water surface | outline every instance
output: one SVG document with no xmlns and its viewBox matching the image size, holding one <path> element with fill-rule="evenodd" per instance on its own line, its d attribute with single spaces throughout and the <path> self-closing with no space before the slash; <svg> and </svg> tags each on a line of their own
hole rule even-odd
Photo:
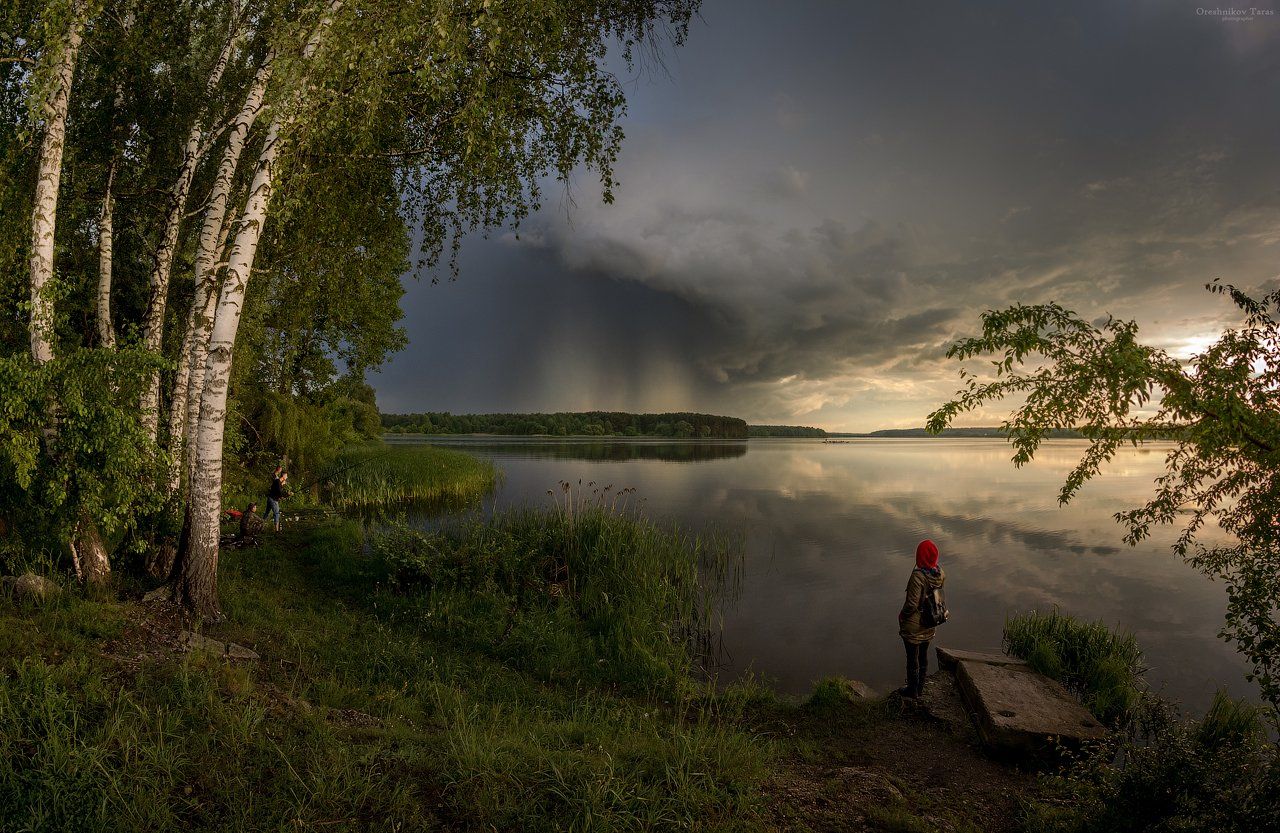
<svg viewBox="0 0 1280 833">
<path fill-rule="evenodd" d="M 1018 471 L 1010 463 L 1011 450 L 1002 440 L 956 439 L 857 440 L 843 443 L 781 439 L 740 442 L 694 442 L 429 438 L 433 444 L 453 445 L 493 460 L 506 476 L 491 502 L 499 507 L 548 504 L 547 490 L 566 480 L 635 488 L 647 516 L 702 529 L 712 526 L 741 533 L 746 544 L 740 600 L 725 613 L 726 675 L 752 670 L 788 693 L 804 693 L 816 679 L 833 674 L 858 678 L 883 691 L 900 684 L 902 651 L 895 624 L 918 540 L 931 537 L 941 549 L 953 619 L 939 630 L 938 642 L 962 648 L 996 648 L 1005 614 L 1030 608 L 1061 610 L 1127 628 L 1136 634 L 1149 659 L 1149 681 L 1196 711 L 1206 706 L 1216 688 L 1256 698 L 1239 655 L 1217 637 L 1225 607 L 1224 590 L 1168 553 L 1175 532 L 1166 529 L 1134 549 L 1125 545 L 1114 512 L 1139 505 L 1162 469 L 1164 448 L 1128 449 L 1066 509 L 1056 505 L 1057 489 L 1085 446 L 1082 441 L 1047 441 L 1034 463 Z"/>
</svg>

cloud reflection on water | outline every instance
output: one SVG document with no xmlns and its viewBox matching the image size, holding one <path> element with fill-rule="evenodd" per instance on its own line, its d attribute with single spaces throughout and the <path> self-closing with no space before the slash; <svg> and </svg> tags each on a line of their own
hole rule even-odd
<svg viewBox="0 0 1280 833">
<path fill-rule="evenodd" d="M 939 632 L 942 643 L 969 648 L 997 647 L 1005 614 L 1016 610 L 1057 606 L 1077 616 L 1102 620 L 1134 631 L 1149 657 L 1151 682 L 1194 708 L 1205 706 L 1217 687 L 1252 696 L 1240 657 L 1217 637 L 1225 607 L 1224 592 L 1168 552 L 1174 531 L 1164 530 L 1134 549 L 1123 545 L 1114 512 L 1139 504 L 1164 463 L 1160 450 L 1127 450 L 1067 508 L 1057 506 L 1057 489 L 1084 446 L 1077 441 L 1050 442 L 1033 465 L 1015 471 L 1006 444 L 989 440 L 874 440 L 837 444 L 784 440 L 753 440 L 746 455 L 710 459 L 697 466 L 672 466 L 660 459 L 585 462 L 562 457 L 563 450 L 491 446 L 478 452 L 493 456 L 507 476 L 498 497 L 499 506 L 541 502 L 550 483 L 581 478 L 635 487 L 648 515 L 697 528 L 715 527 L 744 533 L 746 552 L 740 599 L 725 615 L 729 675 L 752 668 L 789 693 L 804 693 L 818 677 L 835 674 L 859 678 L 883 690 L 899 683 L 902 647 L 896 634 L 896 618 L 918 540 L 928 536 L 940 544 L 953 620 Z"/>
</svg>

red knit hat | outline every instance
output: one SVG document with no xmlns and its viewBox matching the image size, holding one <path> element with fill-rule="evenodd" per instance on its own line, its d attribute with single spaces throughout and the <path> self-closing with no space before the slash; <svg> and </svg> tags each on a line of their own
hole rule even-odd
<svg viewBox="0 0 1280 833">
<path fill-rule="evenodd" d="M 917 546 L 916 555 L 916 567 L 923 569 L 936 569 L 938 564 L 939 554 L 937 546 L 930 540 L 926 539 Z"/>
</svg>

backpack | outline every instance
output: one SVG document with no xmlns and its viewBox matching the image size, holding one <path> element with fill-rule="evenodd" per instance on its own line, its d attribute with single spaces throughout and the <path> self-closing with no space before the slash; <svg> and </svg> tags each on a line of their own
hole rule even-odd
<svg viewBox="0 0 1280 833">
<path fill-rule="evenodd" d="M 941 587 L 931 590 L 927 588 L 923 592 L 920 607 L 920 620 L 922 628 L 932 628 L 949 621 L 949 612 L 945 603 L 945 598 Z"/>
</svg>

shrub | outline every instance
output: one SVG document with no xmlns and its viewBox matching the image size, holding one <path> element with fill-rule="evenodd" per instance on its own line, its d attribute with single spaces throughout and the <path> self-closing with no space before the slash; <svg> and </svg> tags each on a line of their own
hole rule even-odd
<svg viewBox="0 0 1280 833">
<path fill-rule="evenodd" d="M 1036 670 L 1061 682 L 1080 696 L 1083 703 L 1100 719 L 1113 725 L 1120 723 L 1139 705 L 1144 690 L 1142 676 L 1145 671 L 1140 648 L 1132 635 L 1112 630 L 1102 622 L 1083 622 L 1055 610 L 1049 613 L 1033 611 L 1006 618 L 1003 634 L 1004 648 L 1007 653 L 1025 660 Z"/>
<path fill-rule="evenodd" d="M 1216 833 L 1246 833 L 1280 829 L 1280 760 L 1276 746 L 1267 741 L 1256 707 L 1236 701 L 1219 692 L 1207 714 L 1200 720 L 1182 720 L 1168 703 L 1146 696 L 1127 732 L 1117 732 L 1111 739 L 1085 752 L 1062 774 L 1048 779 L 1049 796 L 1030 807 L 1023 827 L 1037 833 L 1109 833 L 1113 831 L 1212 831 Z"/>
</svg>

